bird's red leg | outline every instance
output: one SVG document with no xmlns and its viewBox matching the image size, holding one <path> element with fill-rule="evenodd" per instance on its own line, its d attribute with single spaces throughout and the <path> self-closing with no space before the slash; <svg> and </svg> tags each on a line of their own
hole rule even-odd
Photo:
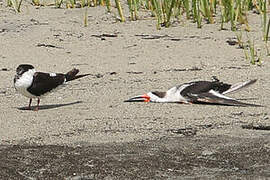
<svg viewBox="0 0 270 180">
<path fill-rule="evenodd" d="M 186 101 L 184 102 L 180 102 L 181 104 L 185 104 L 190 105 L 194 103 L 190 101 Z"/>
<path fill-rule="evenodd" d="M 33 110 L 38 111 L 39 109 L 40 99 L 38 97 L 37 103 L 37 107 Z"/>
<path fill-rule="evenodd" d="M 28 109 L 30 110 L 31 108 L 32 98 L 30 98 Z"/>
</svg>

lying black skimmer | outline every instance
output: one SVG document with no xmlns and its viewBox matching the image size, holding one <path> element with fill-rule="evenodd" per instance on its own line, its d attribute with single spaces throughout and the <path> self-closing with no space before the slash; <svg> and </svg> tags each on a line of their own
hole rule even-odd
<svg viewBox="0 0 270 180">
<path fill-rule="evenodd" d="M 123 102 L 148 102 L 171 103 L 181 103 L 190 104 L 194 103 L 209 104 L 218 104 L 222 105 L 241 106 L 261 106 L 258 105 L 240 102 L 235 99 L 225 96 L 225 94 L 231 93 L 253 84 L 256 82 L 256 79 L 244 82 L 238 83 L 233 85 L 221 82 L 215 77 L 212 77 L 215 79 L 212 81 L 197 81 L 183 84 L 172 88 L 165 92 L 156 91 L 150 92 L 146 94 L 134 97 Z"/>
<path fill-rule="evenodd" d="M 14 85 L 16 90 L 23 95 L 29 98 L 30 98 L 29 105 L 29 109 L 31 109 L 31 105 L 32 101 L 33 98 L 37 98 L 37 106 L 34 110 L 38 110 L 39 108 L 40 98 L 48 93 L 53 90 L 69 81 L 71 81 L 88 75 L 90 74 L 77 75 L 79 71 L 78 69 L 73 69 L 67 73 L 66 74 L 58 73 L 50 73 L 36 72 L 36 71 L 32 65 L 28 64 L 22 64 L 18 66 L 16 70 L 16 74 L 14 80 Z"/>
</svg>

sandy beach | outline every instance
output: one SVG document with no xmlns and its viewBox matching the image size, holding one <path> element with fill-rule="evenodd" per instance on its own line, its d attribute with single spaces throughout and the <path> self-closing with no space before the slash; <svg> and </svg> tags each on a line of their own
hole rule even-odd
<svg viewBox="0 0 270 180">
<path fill-rule="evenodd" d="M 228 40 L 235 40 L 237 34 L 229 30 L 230 26 L 226 25 L 228 30 L 220 30 L 219 24 L 203 24 L 203 29 L 198 29 L 194 23 L 185 20 L 175 23 L 169 28 L 156 29 L 156 20 L 145 13 L 140 20 L 122 23 L 116 20 L 115 13 L 107 13 L 104 7 L 88 8 L 88 26 L 84 27 L 85 8 L 73 9 L 57 9 L 53 7 L 36 7 L 25 2 L 21 13 L 16 14 L 13 9 L 5 7 L 5 3 L 0 1 L 0 77 L 0 99 L 1 103 L 0 128 L 0 179 L 175 179 L 214 178 L 223 179 L 270 178 L 270 132 L 266 130 L 256 130 L 241 128 L 251 124 L 255 126 L 270 126 L 269 111 L 270 103 L 270 68 L 269 57 L 263 57 L 261 66 L 251 65 L 245 58 L 243 49 L 228 44 Z M 156 90 L 165 91 L 171 87 L 195 80 L 211 80 L 211 76 L 217 76 L 221 81 L 232 83 L 242 82 L 251 79 L 259 79 L 254 85 L 230 96 L 245 102 L 263 105 L 265 107 L 235 107 L 231 106 L 167 104 L 151 103 L 124 103 L 123 101 L 133 96 Z M 41 99 L 41 106 L 38 112 L 26 110 L 29 99 L 16 92 L 13 85 L 16 66 L 24 63 L 33 64 L 37 71 L 66 73 L 73 68 L 79 68 L 81 73 L 91 73 L 91 75 L 75 81 Z M 253 39 L 258 49 L 263 52 L 263 47 L 260 16 L 251 13 L 248 18 L 251 29 L 248 36 Z M 37 105 L 35 99 L 32 105 Z"/>
</svg>

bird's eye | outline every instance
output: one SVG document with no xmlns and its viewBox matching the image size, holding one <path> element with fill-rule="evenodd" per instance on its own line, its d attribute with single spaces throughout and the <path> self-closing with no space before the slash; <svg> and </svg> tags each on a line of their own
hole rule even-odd
<svg viewBox="0 0 270 180">
<path fill-rule="evenodd" d="M 17 72 L 18 75 L 22 75 L 23 74 L 23 70 L 22 69 L 18 69 Z"/>
</svg>

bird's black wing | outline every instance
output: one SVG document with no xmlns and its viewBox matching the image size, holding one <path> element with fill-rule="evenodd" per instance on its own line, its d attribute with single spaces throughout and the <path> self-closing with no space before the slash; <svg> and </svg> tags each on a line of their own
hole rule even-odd
<svg viewBox="0 0 270 180">
<path fill-rule="evenodd" d="M 27 90 L 32 94 L 37 95 L 35 96 L 40 96 L 54 89 L 65 82 L 65 75 L 63 74 L 53 74 L 53 75 L 48 73 L 36 72 L 34 75 L 32 84 Z"/>
<path fill-rule="evenodd" d="M 189 86 L 187 83 L 187 87 L 184 88 L 180 93 L 183 97 L 188 98 L 190 102 L 197 103 L 219 104 L 223 105 L 240 106 L 261 106 L 259 105 L 245 103 L 238 101 L 232 98 L 227 97 L 222 94 L 224 92 L 231 88 L 231 84 L 227 84 L 219 81 L 211 81 L 213 82 L 207 81 L 197 81 L 195 82 L 191 82 Z"/>
<path fill-rule="evenodd" d="M 198 94 L 189 94 L 190 97 L 192 97 L 194 103 L 199 103 L 216 104 L 224 105 L 235 106 L 248 106 L 261 107 L 261 105 L 252 104 L 246 103 L 241 102 L 231 98 L 225 96 L 217 92 L 211 91 L 209 92 Z"/>
<path fill-rule="evenodd" d="M 231 84 L 224 83 L 219 81 L 197 81 L 189 83 L 190 85 L 185 88 L 180 92 L 182 96 L 186 97 L 189 94 L 199 94 L 209 92 L 211 90 L 213 90 L 217 92 L 222 93 L 230 89 L 231 85 Z"/>
</svg>

